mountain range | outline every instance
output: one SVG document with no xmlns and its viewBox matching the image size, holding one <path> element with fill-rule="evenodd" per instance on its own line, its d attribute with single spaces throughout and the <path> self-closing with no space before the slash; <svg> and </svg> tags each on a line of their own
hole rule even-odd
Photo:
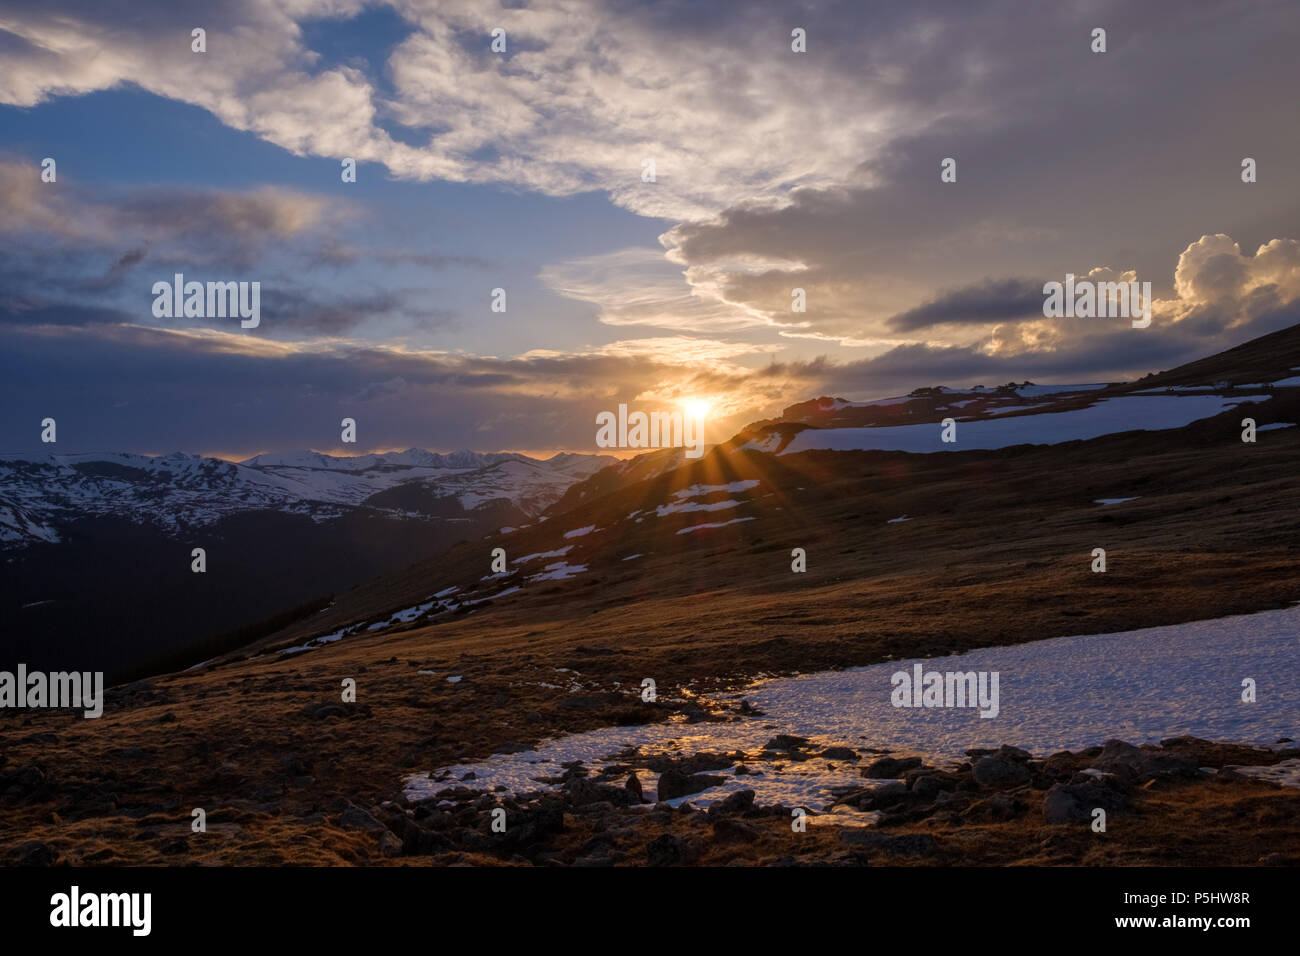
<svg viewBox="0 0 1300 956">
<path fill-rule="evenodd" d="M 345 457 L 307 451 L 261 454 L 240 462 L 180 453 L 154 457 L 132 454 L 53 454 L 34 460 L 12 455 L 0 457 L 0 558 L 6 566 L 0 593 L 3 657 L 63 666 L 80 657 L 121 675 L 123 660 L 142 667 L 183 661 L 188 649 L 224 635 L 237 642 L 256 632 L 259 619 L 328 599 L 333 592 L 439 552 L 454 543 L 530 521 L 559 498 L 571 484 L 618 460 L 608 456 L 560 453 L 544 461 L 513 453 L 436 453 L 414 448 L 402 452 Z M 192 549 L 204 548 L 208 571 L 191 571 Z M 177 622 L 183 618 L 195 622 L 178 634 Z"/>
</svg>

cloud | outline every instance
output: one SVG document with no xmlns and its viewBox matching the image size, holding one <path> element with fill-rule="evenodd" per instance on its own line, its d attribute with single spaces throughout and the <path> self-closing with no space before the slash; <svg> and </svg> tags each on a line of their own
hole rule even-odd
<svg viewBox="0 0 1300 956">
<path fill-rule="evenodd" d="M 596 305 L 599 322 L 616 326 L 644 325 L 667 329 L 708 333 L 731 331 L 772 324 L 758 313 L 742 306 L 733 306 L 717 297 L 705 294 L 687 284 L 680 268 L 667 261 L 661 252 L 645 248 L 629 248 L 549 265 L 539 272 L 539 279 L 553 291 L 569 298 Z"/>
<path fill-rule="evenodd" d="M 892 317 L 887 321 L 890 328 L 900 331 L 913 331 L 937 325 L 952 324 L 980 324 L 1042 315 L 1043 301 L 1042 282 L 1022 279 L 985 280 L 987 281 L 946 293 L 922 305 Z"/>
<path fill-rule="evenodd" d="M 153 282 L 172 282 L 176 272 L 200 281 L 241 279 L 262 282 L 261 310 L 268 336 L 339 335 L 372 324 L 390 336 L 446 328 L 455 320 L 451 310 L 424 305 L 429 290 L 382 287 L 394 268 L 411 265 L 425 270 L 483 266 L 486 262 L 474 256 L 443 256 L 431 251 L 347 245 L 333 234 L 363 214 L 347 203 L 279 187 L 230 190 L 141 187 L 118 192 L 88 189 L 63 177 L 56 183 L 42 183 L 33 164 L 0 158 L 0 291 L 1 315 L 14 322 L 77 325 L 127 320 L 150 325 Z M 334 283 L 317 282 L 312 270 L 327 269 L 334 273 L 360 266 L 378 266 L 378 270 L 346 275 Z M 172 324 L 202 325 L 207 319 L 177 319 Z"/>
<path fill-rule="evenodd" d="M 5 382 L 6 400 L 0 407 L 0 426 L 10 450 L 45 452 L 31 423 L 52 415 L 60 424 L 60 445 L 79 450 L 129 449 L 163 451 L 214 448 L 243 453 L 307 444 L 335 448 L 341 417 L 356 417 L 365 447 L 562 448 L 595 452 L 594 414 L 626 401 L 651 408 L 696 395 L 720 395 L 741 417 L 715 434 L 749 420 L 754 408 L 793 393 L 781 375 L 761 375 L 727 362 L 691 364 L 650 340 L 587 352 L 541 353 L 506 359 L 386 346 L 345 339 L 287 342 L 211 330 L 161 330 L 121 324 L 88 325 L 75 329 L 49 324 L 20 326 L 0 323 L 0 380 Z M 699 347 L 720 356 L 737 349 L 706 341 Z"/>
<path fill-rule="evenodd" d="M 1238 243 L 1224 233 L 1201 237 L 1180 255 L 1175 272 L 1175 289 L 1179 298 L 1189 305 L 1197 305 L 1225 300 L 1239 300 L 1257 290 L 1270 286 L 1281 301 L 1288 301 L 1300 297 L 1300 241 L 1292 239 L 1275 239 L 1259 247 L 1253 256 L 1244 255 Z"/>
<path fill-rule="evenodd" d="M 756 3 L 714 12 L 683 1 L 643 7 L 622 3 L 554 2 L 542 8 L 495 9 L 473 1 L 400 0 L 390 5 L 414 30 L 386 57 L 384 90 L 351 64 L 320 69 L 318 55 L 304 45 L 302 24 L 319 19 L 345 19 L 362 11 L 362 3 L 303 0 L 290 6 L 243 3 L 210 4 L 140 3 L 129 30 L 117 25 L 114 8 L 74 2 L 4 6 L 0 26 L 15 39 L 0 49 L 0 102 L 24 106 L 128 83 L 209 110 L 228 126 L 251 132 L 296 154 L 379 162 L 399 178 L 509 184 L 560 196 L 597 189 L 643 215 L 675 219 L 699 218 L 754 196 L 780 197 L 794 184 L 815 185 L 837 182 L 894 134 L 942 111 L 931 92 L 915 97 L 897 79 L 911 58 L 923 53 L 930 66 L 941 63 L 925 30 L 898 29 L 899 14 L 848 3 L 802 7 Z M 387 121 L 431 133 L 425 146 L 394 139 L 384 127 Z M 792 53 L 790 33 L 796 23 L 810 29 L 812 54 Z M 202 20 L 207 31 L 207 54 L 190 52 L 189 28 Z M 490 30 L 507 30 L 508 55 L 489 52 Z M 644 159 L 655 161 L 656 182 L 641 181 Z M 861 31 L 856 43 L 844 37 L 849 23 Z"/>
</svg>

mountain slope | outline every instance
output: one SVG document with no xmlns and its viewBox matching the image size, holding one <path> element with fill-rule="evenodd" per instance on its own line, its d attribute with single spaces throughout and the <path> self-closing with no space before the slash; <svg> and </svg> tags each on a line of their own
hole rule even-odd
<svg viewBox="0 0 1300 956">
<path fill-rule="evenodd" d="M 310 452 L 258 456 L 241 463 L 181 454 L 153 457 L 123 454 L 52 455 L 37 461 L 0 457 L 0 622 L 0 667 L 22 661 L 34 667 L 104 669 L 112 676 L 188 663 L 234 642 L 247 641 L 275 623 L 257 624 L 298 605 L 322 606 L 335 593 L 379 574 L 391 573 L 456 544 L 532 520 L 577 479 L 615 460 L 606 456 L 559 455 L 545 462 L 515 454 L 433 453 L 412 449 L 396 454 L 341 458 Z M 204 548 L 207 566 L 202 574 L 191 570 L 193 548 Z"/>
</svg>

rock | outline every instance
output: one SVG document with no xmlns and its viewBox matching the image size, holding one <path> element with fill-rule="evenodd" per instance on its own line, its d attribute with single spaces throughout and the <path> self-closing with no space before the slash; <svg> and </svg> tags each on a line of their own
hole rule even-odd
<svg viewBox="0 0 1300 956">
<path fill-rule="evenodd" d="M 893 780 L 883 785 L 866 789 L 842 797 L 840 802 L 864 811 L 876 811 L 900 805 L 909 800 L 913 796 L 902 781 Z"/>
<path fill-rule="evenodd" d="M 708 812 L 710 816 L 744 812 L 752 808 L 754 804 L 755 790 L 742 790 L 731 794 L 722 800 L 714 803 L 710 806 Z"/>
<path fill-rule="evenodd" d="M 766 750 L 783 751 L 793 751 L 805 748 L 808 743 L 808 739 L 801 736 L 781 734 L 769 740 L 764 746 Z"/>
<path fill-rule="evenodd" d="M 1024 813 L 1028 808 L 1024 803 L 1005 793 L 997 792 L 984 800 L 972 805 L 962 813 L 962 820 L 968 822 L 1000 822 L 1014 819 Z"/>
<path fill-rule="evenodd" d="M 340 716 L 347 716 L 349 712 L 347 707 L 340 703 L 321 703 L 319 704 L 309 705 L 303 708 L 302 712 L 306 715 L 315 719 L 322 719 L 327 717 Z"/>
<path fill-rule="evenodd" d="M 18 846 L 13 853 L 14 865 L 22 867 L 44 867 L 53 865 L 56 859 L 56 854 L 49 846 L 38 841 L 26 841 Z"/>
<path fill-rule="evenodd" d="M 1043 812 L 1045 823 L 1055 824 L 1091 822 L 1094 808 L 1104 809 L 1108 816 L 1127 811 L 1129 807 L 1128 799 L 1115 782 L 1102 778 L 1090 778 L 1085 782 L 1053 785 L 1044 796 Z"/>
<path fill-rule="evenodd" d="M 665 833 L 649 843 L 647 847 L 647 863 L 652 866 L 673 866 L 678 865 L 683 861 L 685 852 L 683 841 L 674 835 Z"/>
<path fill-rule="evenodd" d="M 712 824 L 714 837 L 722 842 L 739 842 L 750 843 L 756 840 L 760 835 L 757 829 L 741 821 L 728 817 L 723 817 Z"/>
<path fill-rule="evenodd" d="M 863 776 L 870 779 L 887 779 L 903 777 L 907 771 L 922 766 L 922 761 L 920 757 L 904 758 L 883 757 L 874 761 L 865 767 L 862 772 Z"/>
<path fill-rule="evenodd" d="M 609 803 L 613 807 L 626 807 L 641 803 L 644 798 L 639 798 L 630 788 L 598 783 L 583 777 L 575 777 L 565 784 L 564 791 L 574 807 L 582 807 L 598 803 Z"/>
<path fill-rule="evenodd" d="M 697 793 L 725 782 L 724 777 L 701 774 L 688 775 L 677 769 L 668 769 L 660 775 L 658 783 L 658 797 L 660 801 L 668 800 Z"/>
<path fill-rule="evenodd" d="M 879 832 L 872 829 L 855 827 L 841 830 L 839 837 L 842 842 L 895 855 L 918 856 L 927 855 L 933 852 L 935 848 L 933 835 L 927 834 L 907 834 L 893 835 Z"/>
<path fill-rule="evenodd" d="M 1174 752 L 1160 748 L 1140 748 L 1115 738 L 1105 743 L 1100 754 L 1089 766 L 1105 773 L 1111 773 L 1131 782 L 1142 782 L 1152 779 L 1194 778 L 1199 775 L 1198 762 L 1193 754 L 1184 752 Z"/>
<path fill-rule="evenodd" d="M 906 784 L 911 791 L 921 796 L 932 796 L 939 792 L 948 792 L 955 791 L 961 782 L 961 777 L 941 771 L 929 770 L 918 770 L 907 773 Z"/>
<path fill-rule="evenodd" d="M 339 825 L 348 829 L 358 829 L 370 831 L 377 831 L 382 830 L 388 833 L 388 828 L 368 812 L 359 807 L 351 806 L 341 812 L 339 818 Z"/>
<path fill-rule="evenodd" d="M 625 784 L 625 789 L 632 794 L 637 804 L 646 802 L 645 799 L 642 785 L 636 773 L 632 772 L 629 776 Z"/>
<path fill-rule="evenodd" d="M 280 756 L 279 761 L 282 768 L 289 777 L 299 777 L 309 775 L 311 770 L 311 764 L 304 761 L 297 753 L 288 753 Z"/>
<path fill-rule="evenodd" d="M 690 775 L 710 771 L 718 771 L 731 768 L 738 759 L 743 759 L 743 754 L 738 758 L 733 759 L 730 755 L 705 752 L 700 752 L 687 757 L 656 756 L 647 761 L 646 766 L 653 772 L 662 773 L 672 769 Z"/>
<path fill-rule="evenodd" d="M 449 848 L 451 844 L 446 838 L 435 832 L 423 829 L 412 824 L 403 835 L 401 852 L 405 855 L 429 855 Z"/>
<path fill-rule="evenodd" d="M 858 761 L 860 758 L 856 751 L 846 746 L 833 746 L 822 751 L 817 755 L 823 759 L 832 760 L 840 760 L 854 762 Z"/>
<path fill-rule="evenodd" d="M 1015 748 L 1005 748 L 1000 751 L 980 757 L 973 766 L 972 773 L 975 782 L 982 786 L 1002 788 L 1020 785 L 1028 781 L 1032 774 L 1027 765 L 1028 755 L 1022 760 L 1013 753 L 1003 751 L 1015 751 Z"/>
<path fill-rule="evenodd" d="M 1142 760 L 1142 754 L 1139 748 L 1122 740 L 1112 739 L 1104 744 L 1100 756 L 1088 766 L 1106 773 L 1112 773 L 1134 779 L 1138 776 Z"/>
</svg>

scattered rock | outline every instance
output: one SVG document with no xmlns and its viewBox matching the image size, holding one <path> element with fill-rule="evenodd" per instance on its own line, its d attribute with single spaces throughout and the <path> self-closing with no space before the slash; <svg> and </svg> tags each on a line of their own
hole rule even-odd
<svg viewBox="0 0 1300 956">
<path fill-rule="evenodd" d="M 818 756 L 824 759 L 831 760 L 840 760 L 852 762 L 857 762 L 860 758 L 857 752 L 850 748 L 845 746 L 835 746 L 823 750 Z"/>
<path fill-rule="evenodd" d="M 739 842 L 750 843 L 759 838 L 759 832 L 755 827 L 730 817 L 723 817 L 715 821 L 712 825 L 715 838 L 722 842 Z"/>
<path fill-rule="evenodd" d="M 1032 774 L 1028 766 L 1029 755 L 1025 751 L 1010 747 L 1003 747 L 998 751 L 978 758 L 972 768 L 973 779 L 981 786 L 1002 788 L 1020 785 L 1028 781 Z"/>
<path fill-rule="evenodd" d="M 645 799 L 642 785 L 636 773 L 632 772 L 629 776 L 625 784 L 625 789 L 634 796 L 636 803 L 645 803 Z"/>
<path fill-rule="evenodd" d="M 351 806 L 341 812 L 339 818 L 339 825 L 348 829 L 357 829 L 369 831 L 388 831 L 387 827 L 368 812 L 360 807 Z"/>
<path fill-rule="evenodd" d="M 673 866 L 681 864 L 685 855 L 685 848 L 682 840 L 671 834 L 662 834 L 647 845 L 647 863 L 652 866 Z"/>
<path fill-rule="evenodd" d="M 892 835 L 871 829 L 854 827 L 841 830 L 838 838 L 844 843 L 876 850 L 883 853 L 910 856 L 920 856 L 932 854 L 936 848 L 933 836 L 929 834 L 908 834 Z"/>
<path fill-rule="evenodd" d="M 698 793 L 726 782 L 724 777 L 701 774 L 688 775 L 673 767 L 661 773 L 658 783 L 658 798 L 662 801 Z"/>
<path fill-rule="evenodd" d="M 882 757 L 872 762 L 863 769 L 862 776 L 871 779 L 887 779 L 903 777 L 907 771 L 914 769 L 922 765 L 922 759 L 918 757 L 904 758 Z"/>
<path fill-rule="evenodd" d="M 993 794 L 986 799 L 971 805 L 961 815 L 962 820 L 968 822 L 1001 822 L 1013 819 L 1021 815 L 1028 809 L 1027 805 L 1006 793 L 999 792 Z"/>
<path fill-rule="evenodd" d="M 1101 808 L 1109 815 L 1129 810 L 1129 801 L 1116 781 L 1102 777 L 1094 777 L 1082 782 L 1054 785 L 1044 796 L 1043 810 L 1045 823 L 1052 824 L 1091 822 L 1094 809 Z"/>
<path fill-rule="evenodd" d="M 44 867 L 53 865 L 56 860 L 56 853 L 47 845 L 38 841 L 28 841 L 19 845 L 13 852 L 14 865 L 22 867 Z"/>
<path fill-rule="evenodd" d="M 708 810 L 710 817 L 717 815 L 724 815 L 730 813 L 740 813 L 751 809 L 754 804 L 755 790 L 742 790 L 731 794 L 722 800 L 712 804 Z"/>
<path fill-rule="evenodd" d="M 626 807 L 641 803 L 644 798 L 638 796 L 627 786 L 622 787 L 594 782 L 585 778 L 574 778 L 564 785 L 564 792 L 574 807 L 583 807 L 600 803 L 609 803 L 611 811 L 614 807 Z"/>
</svg>

